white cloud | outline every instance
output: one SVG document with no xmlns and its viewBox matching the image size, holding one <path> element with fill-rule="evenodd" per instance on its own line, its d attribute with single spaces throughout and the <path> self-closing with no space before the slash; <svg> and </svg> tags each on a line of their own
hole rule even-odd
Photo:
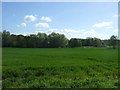
<svg viewBox="0 0 120 90">
<path fill-rule="evenodd" d="M 110 37 L 108 35 L 102 34 L 101 34 L 97 32 L 93 29 L 91 29 L 91 30 L 83 32 L 82 37 L 96 37 L 102 39 L 108 39 Z"/>
<path fill-rule="evenodd" d="M 53 32 L 60 33 L 75 33 L 80 32 L 78 30 L 70 29 L 63 29 L 51 28 L 53 29 L 49 29 L 48 32 L 49 33 Z"/>
<path fill-rule="evenodd" d="M 26 27 L 27 26 L 26 23 L 22 23 L 17 26 L 19 27 Z"/>
<path fill-rule="evenodd" d="M 46 30 L 37 30 L 33 32 L 29 33 L 31 32 L 27 33 L 29 32 L 24 33 L 24 35 L 33 34 L 37 34 L 38 32 L 45 33 L 48 35 L 53 32 L 63 34 L 69 39 L 74 38 L 80 38 L 85 39 L 87 37 L 94 37 L 92 38 L 96 37 L 102 39 L 109 39 L 110 37 L 111 36 L 106 34 L 95 32 L 97 31 L 93 29 L 89 30 L 81 30 L 67 29 L 68 28 L 62 29 L 54 28 L 50 28 Z M 115 33 L 117 30 L 116 28 Z"/>
<path fill-rule="evenodd" d="M 77 30 L 69 29 L 63 29 L 60 31 L 70 33 L 77 33 L 78 31 Z"/>
<path fill-rule="evenodd" d="M 43 16 L 42 15 L 41 20 L 48 22 L 51 22 L 53 20 L 49 17 L 45 17 Z"/>
<path fill-rule="evenodd" d="M 100 23 L 94 24 L 93 27 L 101 28 L 102 27 L 107 27 L 111 25 L 113 23 L 111 22 L 102 22 Z"/>
<path fill-rule="evenodd" d="M 31 21 L 29 22 L 34 21 L 36 20 L 36 16 L 30 15 L 26 15 L 24 18 L 25 21 Z"/>
<path fill-rule="evenodd" d="M 84 38 L 85 39 L 87 37 L 96 37 L 102 39 L 108 39 L 109 37 L 109 36 L 105 34 L 101 34 L 97 32 L 93 29 L 89 30 L 81 30 L 67 29 L 60 29 L 54 28 L 56 29 L 50 29 L 44 33 L 46 33 L 49 34 L 53 32 L 64 34 L 68 39 L 73 38 Z"/>
<path fill-rule="evenodd" d="M 36 26 L 34 27 L 41 28 L 49 28 L 49 24 L 47 23 L 38 23 L 34 25 Z"/>
<path fill-rule="evenodd" d="M 117 14 L 112 16 L 115 18 L 118 18 L 120 15 L 120 14 Z"/>
<path fill-rule="evenodd" d="M 40 33 L 44 33 L 44 31 L 38 30 L 36 30 L 35 33 L 36 34 L 40 32 Z"/>
<path fill-rule="evenodd" d="M 63 34 L 69 39 L 74 37 L 72 36 L 74 36 L 80 32 L 78 30 L 70 29 L 66 29 L 68 28 L 62 29 L 52 28 L 48 30 L 45 32 L 45 33 L 49 34 L 53 32 Z"/>
<path fill-rule="evenodd" d="M 112 29 L 114 27 L 111 26 L 109 26 L 105 28 L 109 29 Z"/>
</svg>

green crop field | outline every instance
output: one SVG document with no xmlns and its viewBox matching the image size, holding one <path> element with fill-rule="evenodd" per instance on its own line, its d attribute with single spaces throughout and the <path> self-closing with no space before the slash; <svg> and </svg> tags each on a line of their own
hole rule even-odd
<svg viewBox="0 0 120 90">
<path fill-rule="evenodd" d="M 118 84 L 118 54 L 117 49 L 99 48 L 3 48 L 3 61 L 2 59 L 3 65 L 3 77 L 2 75 L 3 83 L 3 88 L 117 88 Z"/>
</svg>

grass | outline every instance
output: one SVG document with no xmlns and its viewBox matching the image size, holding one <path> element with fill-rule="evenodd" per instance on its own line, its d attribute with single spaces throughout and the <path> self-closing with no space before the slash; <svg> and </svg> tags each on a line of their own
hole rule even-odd
<svg viewBox="0 0 120 90">
<path fill-rule="evenodd" d="M 3 78 L 2 76 L 3 82 L 3 88 L 117 88 L 118 84 L 118 54 L 117 50 L 113 49 L 101 48 L 3 48 Z"/>
</svg>

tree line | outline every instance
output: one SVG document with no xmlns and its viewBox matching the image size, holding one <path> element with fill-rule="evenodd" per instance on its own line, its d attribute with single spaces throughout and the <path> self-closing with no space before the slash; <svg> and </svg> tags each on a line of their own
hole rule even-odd
<svg viewBox="0 0 120 90">
<path fill-rule="evenodd" d="M 118 41 L 117 36 L 112 35 L 110 38 L 111 39 L 106 40 L 102 40 L 98 38 L 95 38 L 89 37 L 85 39 L 73 38 L 72 38 L 69 40 L 66 38 L 64 34 L 55 33 L 55 32 L 52 33 L 48 35 L 45 33 L 41 33 L 26 35 L 28 36 L 21 35 L 9 34 L 11 33 L 5 30 L 2 31 L 4 32 L 0 32 L 0 35 L 2 35 L 2 47 L 11 47 L 26 48 L 63 48 L 67 47 L 71 48 L 85 46 L 99 47 L 103 47 L 110 46 L 114 48 L 116 48 L 118 45 Z"/>
</svg>

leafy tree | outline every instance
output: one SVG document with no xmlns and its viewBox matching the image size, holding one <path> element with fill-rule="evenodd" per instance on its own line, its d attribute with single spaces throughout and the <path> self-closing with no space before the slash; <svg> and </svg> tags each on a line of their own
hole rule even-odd
<svg viewBox="0 0 120 90">
<path fill-rule="evenodd" d="M 48 47 L 53 48 L 57 48 L 72 47 L 88 46 L 100 47 L 103 46 L 105 47 L 108 46 L 108 45 L 114 47 L 112 48 L 116 48 L 116 46 L 120 44 L 120 43 L 118 43 L 117 44 L 118 40 L 120 42 L 120 40 L 117 39 L 117 37 L 113 35 L 109 40 L 101 40 L 98 38 L 93 38 L 89 37 L 85 39 L 82 39 L 72 38 L 69 40 L 66 38 L 64 34 L 54 33 L 54 32 L 48 35 L 44 33 L 38 33 L 37 35 L 35 34 L 31 34 L 26 36 L 22 35 L 18 35 L 10 34 L 10 32 L 4 30 L 3 32 L 0 32 L 0 35 L 2 35 L 2 38 L 0 38 L 0 41 L 2 41 L 2 46 L 5 47 L 15 47 L 26 48 L 24 47 L 29 48 L 50 48 Z"/>
<path fill-rule="evenodd" d="M 27 47 L 26 40 L 25 36 L 21 35 L 17 35 L 16 39 L 17 37 L 17 47 L 25 47 L 23 48 Z"/>
<path fill-rule="evenodd" d="M 0 47 L 2 47 L 2 32 L 0 32 Z"/>
<path fill-rule="evenodd" d="M 85 39 L 83 45 L 85 46 L 89 46 L 100 47 L 102 43 L 100 39 L 98 38 L 93 38 L 89 37 Z"/>
<path fill-rule="evenodd" d="M 110 47 L 111 45 L 113 49 L 115 49 L 117 45 L 117 36 L 112 35 L 112 37 L 111 35 L 109 42 L 110 40 Z"/>
<path fill-rule="evenodd" d="M 48 45 L 47 40 L 47 35 L 44 33 L 38 33 L 37 36 L 38 37 L 37 41 L 38 39 L 37 43 L 37 47 L 41 47 L 39 48 L 43 47 L 47 47 L 47 43 Z"/>
<path fill-rule="evenodd" d="M 38 38 L 36 34 L 30 34 L 29 38 L 30 36 L 29 41 L 29 43 L 31 47 L 32 48 L 36 48 L 37 46 L 37 44 Z"/>
<path fill-rule="evenodd" d="M 55 48 L 64 47 L 67 45 L 68 41 L 66 37 L 62 34 L 56 33 L 52 32 L 54 33 L 51 33 L 48 37 L 49 42 L 48 40 L 49 47 Z"/>
<path fill-rule="evenodd" d="M 12 36 L 11 34 L 9 39 L 10 47 L 18 47 L 17 44 L 18 46 L 17 35 L 12 34 Z"/>
<path fill-rule="evenodd" d="M 87 37 L 85 41 L 85 46 L 92 46 L 93 44 L 93 38 L 89 37 Z"/>
<path fill-rule="evenodd" d="M 62 46 L 62 48 L 67 46 L 68 44 L 68 40 L 65 36 L 64 34 L 60 34 L 60 36 L 59 43 L 61 48 Z"/>
<path fill-rule="evenodd" d="M 96 47 L 100 47 L 101 45 L 101 40 L 97 38 L 93 38 L 93 46 Z"/>
<path fill-rule="evenodd" d="M 71 48 L 75 47 L 79 47 L 83 45 L 82 44 L 81 40 L 75 38 L 71 38 L 73 39 L 70 39 L 69 43 L 69 47 L 73 47 Z"/>
<path fill-rule="evenodd" d="M 2 46 L 4 47 L 8 47 L 10 44 L 10 32 L 9 32 L 5 30 L 4 30 L 2 34 Z"/>
</svg>

